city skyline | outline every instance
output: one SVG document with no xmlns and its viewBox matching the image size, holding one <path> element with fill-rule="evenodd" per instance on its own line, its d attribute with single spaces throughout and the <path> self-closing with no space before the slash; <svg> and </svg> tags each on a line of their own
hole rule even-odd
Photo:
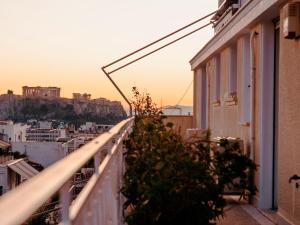
<svg viewBox="0 0 300 225">
<path fill-rule="evenodd" d="M 3 34 L 0 38 L 1 53 L 0 58 L 2 65 L 0 69 L 1 79 L 0 93 L 6 93 L 8 89 L 12 89 L 15 94 L 21 94 L 21 87 L 25 84 L 29 86 L 58 86 L 62 88 L 61 97 L 71 97 L 74 92 L 89 92 L 95 97 L 103 97 L 113 100 L 121 100 L 124 106 L 127 106 L 117 92 L 101 71 L 102 66 L 190 22 L 207 14 L 217 8 L 217 1 L 202 4 L 197 1 L 192 1 L 187 5 L 182 2 L 156 1 L 142 3 L 135 0 L 125 1 L 118 0 L 107 2 L 89 1 L 84 4 L 80 1 L 49 1 L 41 2 L 30 0 L 25 3 L 14 1 L 0 1 L 0 24 Z M 136 86 L 142 91 L 146 91 L 150 93 L 156 103 L 170 105 L 176 104 L 192 80 L 192 73 L 188 62 L 197 49 L 204 45 L 214 33 L 210 27 L 190 37 L 127 68 L 113 75 L 115 80 L 128 97 L 131 97 L 131 87 Z M 192 105 L 192 87 L 182 102 L 183 105 Z"/>
</svg>

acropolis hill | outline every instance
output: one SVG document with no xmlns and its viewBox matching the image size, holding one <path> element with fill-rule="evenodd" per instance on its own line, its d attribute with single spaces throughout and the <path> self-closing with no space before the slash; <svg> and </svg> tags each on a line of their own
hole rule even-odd
<svg viewBox="0 0 300 225">
<path fill-rule="evenodd" d="M 52 87 L 31 87 L 23 86 L 23 95 L 16 95 L 11 92 L 13 91 L 8 91 L 7 94 L 0 95 L 0 120 L 10 119 L 15 121 L 24 122 L 29 119 L 50 120 L 61 120 L 78 124 L 88 121 L 113 124 L 126 117 L 126 113 L 119 101 L 111 101 L 104 98 L 91 99 L 91 94 L 86 94 L 73 93 L 73 97 L 72 99 L 60 97 L 60 88 Z"/>
</svg>

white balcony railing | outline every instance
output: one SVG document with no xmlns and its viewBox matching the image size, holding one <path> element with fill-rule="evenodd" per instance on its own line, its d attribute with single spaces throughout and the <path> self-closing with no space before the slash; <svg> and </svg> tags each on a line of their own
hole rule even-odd
<svg viewBox="0 0 300 225">
<path fill-rule="evenodd" d="M 122 121 L 108 132 L 101 135 L 97 138 L 53 165 L 46 169 L 38 175 L 27 181 L 15 189 L 0 198 L 0 217 L 1 225 L 19 225 L 23 223 L 56 193 L 60 193 L 61 224 L 68 225 L 122 225 L 122 198 L 119 193 L 122 182 L 123 168 L 123 141 L 133 125 L 133 118 Z M 71 201 L 71 195 L 70 191 L 72 179 L 75 173 L 83 167 L 91 158 L 94 158 L 95 172 L 84 187 L 75 200 Z"/>
</svg>

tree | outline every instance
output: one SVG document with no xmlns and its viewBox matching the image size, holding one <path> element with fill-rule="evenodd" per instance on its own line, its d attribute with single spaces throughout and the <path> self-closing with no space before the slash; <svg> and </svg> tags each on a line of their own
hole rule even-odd
<svg viewBox="0 0 300 225">
<path fill-rule="evenodd" d="M 7 94 L 9 95 L 13 95 L 13 90 L 9 90 L 11 89 L 7 90 Z"/>
</svg>

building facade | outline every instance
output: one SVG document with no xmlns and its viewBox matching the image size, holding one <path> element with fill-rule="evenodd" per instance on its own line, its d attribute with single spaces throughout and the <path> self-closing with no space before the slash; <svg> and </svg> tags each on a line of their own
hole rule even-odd
<svg viewBox="0 0 300 225">
<path fill-rule="evenodd" d="M 38 124 L 38 128 L 43 129 L 52 129 L 52 122 L 46 121 L 39 121 Z"/>
<path fill-rule="evenodd" d="M 19 159 L 15 160 L 12 159 L 4 162 L 0 162 L 0 196 L 9 191 L 15 188 L 23 182 L 38 174 L 38 171 L 35 169 L 30 165 L 23 159 Z"/>
<path fill-rule="evenodd" d="M 254 179 L 259 191 L 255 199 L 255 204 L 259 207 L 265 209 L 276 209 L 277 213 L 292 224 L 300 224 L 300 191 L 292 175 L 300 175 L 300 138 L 300 109 L 299 105 L 300 95 L 300 38 L 300 2 L 283 0 L 252 0 L 228 1 L 219 1 L 220 10 L 214 17 L 215 35 L 195 56 L 190 62 L 194 75 L 194 127 L 201 129 L 210 129 L 213 137 L 238 137 L 244 141 L 244 148 L 259 166 Z"/>
<path fill-rule="evenodd" d="M 54 142 L 58 140 L 60 138 L 66 138 L 66 130 L 64 129 L 49 129 L 38 128 L 34 129 L 27 129 L 26 132 L 26 141 L 43 142 Z"/>
<path fill-rule="evenodd" d="M 22 154 L 26 154 L 29 160 L 33 162 L 37 163 L 41 165 L 45 168 L 51 165 L 57 161 L 65 157 L 68 153 L 68 144 L 57 142 L 19 142 L 15 143 L 12 143 L 12 151 L 14 152 L 18 152 Z"/>
<path fill-rule="evenodd" d="M 22 88 L 23 92 L 23 96 L 28 97 L 38 96 L 39 97 L 54 97 L 59 98 L 60 96 L 60 88 L 56 87 L 39 87 L 41 86 L 33 87 L 23 86 Z"/>
<path fill-rule="evenodd" d="M 11 142 L 16 142 L 25 141 L 26 139 L 26 130 L 31 126 L 29 126 L 25 124 L 17 123 L 13 123 L 13 121 L 0 121 L 0 139 L 2 139 L 2 140 L 10 143 Z"/>
</svg>

